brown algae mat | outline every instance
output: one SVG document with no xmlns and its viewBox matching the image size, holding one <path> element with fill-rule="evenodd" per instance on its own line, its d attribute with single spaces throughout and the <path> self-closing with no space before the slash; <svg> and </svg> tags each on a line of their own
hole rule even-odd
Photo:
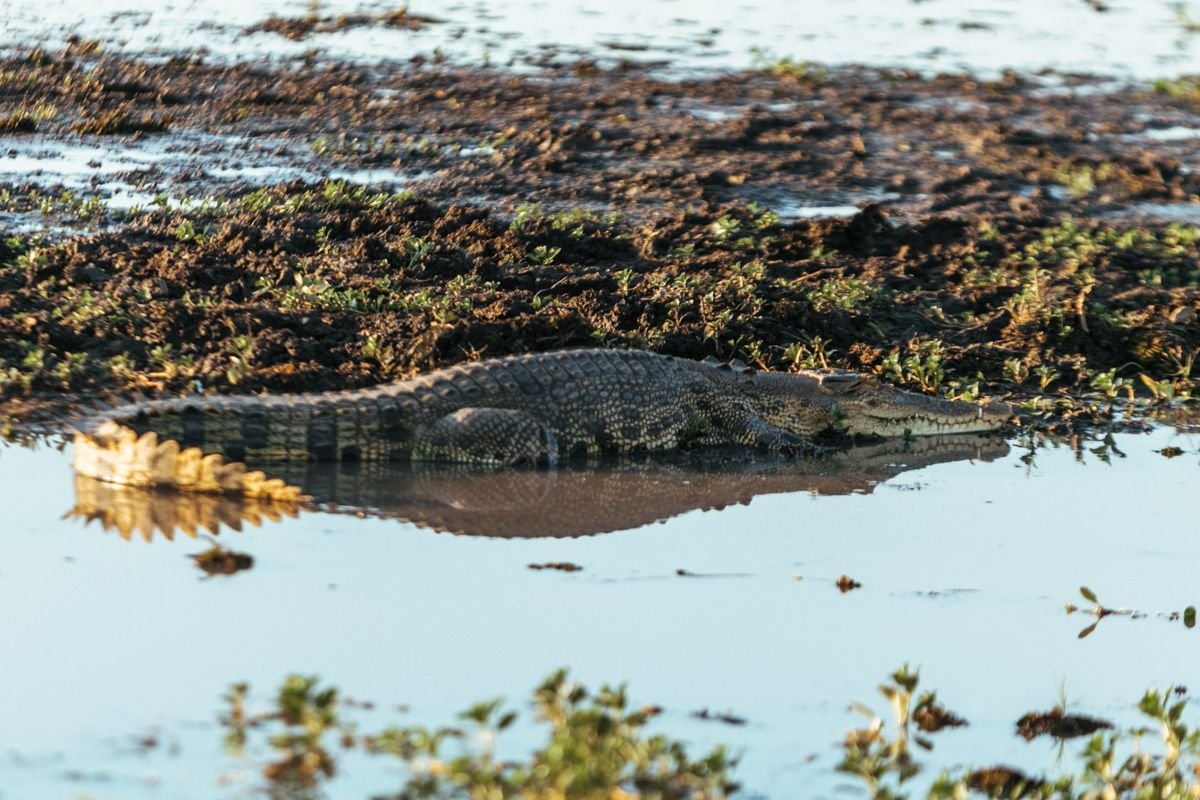
<svg viewBox="0 0 1200 800">
<path fill-rule="evenodd" d="M 1153 130 L 1200 124 L 1200 84 L 1181 80 L 1150 87 L 1114 87 L 1085 76 L 1006 77 L 997 81 L 856 68 L 825 70 L 789 61 L 738 74 L 665 81 L 648 68 L 601 69 L 588 62 L 554 65 L 532 75 L 422 63 L 374 67 L 332 63 L 214 65 L 198 59 L 148 62 L 106 56 L 97 44 L 77 41 L 61 52 L 36 51 L 0 60 L 0 151 L 74 145 L 184 152 L 203 136 L 227 164 L 248 141 L 302 173 L 392 175 L 404 192 L 322 178 L 256 186 L 217 178 L 217 159 L 199 152 L 186 170 L 147 165 L 112 177 L 165 197 L 126 213 L 106 209 L 104 180 L 83 191 L 31 181 L 0 182 L 0 412 L 14 423 L 53 415 L 66 403 L 132 394 L 291 391 L 363 386 L 482 356 L 580 346 L 639 347 L 685 357 L 737 358 L 770 370 L 833 366 L 873 373 L 916 390 L 970 398 L 984 393 L 1032 401 L 1033 418 L 1058 427 L 1086 408 L 1088 419 L 1131 392 L 1161 401 L 1195 392 L 1200 341 L 1200 227 L 1171 222 L 1167 212 L 1200 208 L 1200 172 L 1188 169 L 1189 144 Z M 804 218 L 847 203 L 862 209 L 836 218 Z M 42 237 L 17 224 L 32 218 L 53 227 Z"/>
</svg>

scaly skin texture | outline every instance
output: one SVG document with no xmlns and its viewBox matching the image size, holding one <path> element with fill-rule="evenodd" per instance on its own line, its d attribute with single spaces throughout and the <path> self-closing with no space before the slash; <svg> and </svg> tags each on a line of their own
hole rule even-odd
<svg viewBox="0 0 1200 800">
<path fill-rule="evenodd" d="M 245 469 L 241 461 L 370 460 L 426 460 L 486 464 L 552 464 L 571 455 L 667 450 L 682 446 L 739 445 L 802 454 L 814 451 L 811 436 L 830 429 L 882 436 L 980 432 L 997 428 L 1012 415 L 1006 404 L 973 405 L 904 392 L 851 373 L 762 373 L 737 365 L 694 362 L 647 352 L 591 349 L 507 357 L 448 368 L 394 383 L 355 391 L 277 396 L 195 397 L 137 403 L 102 413 L 77 426 L 75 468 L 81 475 L 132 486 L 168 485 L 195 491 L 238 492 L 252 496 L 294 500 L 299 490 Z"/>
<path fill-rule="evenodd" d="M 235 530 L 308 512 L 402 520 L 423 528 L 463 535 L 508 538 L 577 537 L 631 529 L 689 512 L 749 503 L 759 495 L 802 492 L 823 495 L 868 494 L 894 476 L 937 463 L 963 460 L 992 461 L 1008 454 L 1009 446 L 1003 438 L 968 434 L 859 442 L 818 459 L 730 458 L 730 453 L 700 453 L 663 457 L 620 456 L 586 459 L 552 470 L 477 469 L 468 465 L 435 463 L 396 465 L 384 462 L 363 462 L 351 468 L 341 464 L 292 462 L 274 465 L 275 473 L 313 493 L 312 502 L 304 506 L 229 495 L 190 493 L 126 487 L 75 475 L 75 504 L 67 516 L 115 533 L 126 539 L 218 534 L 224 526 Z"/>
</svg>

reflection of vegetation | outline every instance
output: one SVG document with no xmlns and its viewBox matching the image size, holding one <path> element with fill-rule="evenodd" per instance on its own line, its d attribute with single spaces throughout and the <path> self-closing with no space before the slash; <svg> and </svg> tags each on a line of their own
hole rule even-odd
<svg viewBox="0 0 1200 800">
<path fill-rule="evenodd" d="M 315 677 L 290 676 L 279 691 L 274 709 L 256 716 L 246 711 L 247 684 L 235 684 L 225 697 L 229 708 L 221 720 L 226 730 L 225 744 L 237 755 L 248 751 L 253 732 L 268 727 L 274 730 L 267 741 L 279 756 L 263 768 L 273 796 L 287 796 L 289 791 L 305 792 L 336 771 L 328 743 L 332 736 L 348 749 L 360 745 L 366 752 L 401 759 L 410 774 L 397 798 L 532 798 L 555 800 L 570 798 L 638 798 L 687 799 L 722 798 L 738 790 L 729 773 L 736 762 L 722 747 L 692 761 L 682 743 L 662 735 L 648 735 L 642 730 L 657 708 L 630 710 L 624 688 L 602 687 L 596 694 L 568 681 L 565 670 L 554 673 L 533 692 L 536 719 L 549 725 L 547 740 L 525 761 L 498 760 L 492 747 L 497 735 L 517 721 L 518 713 L 503 709 L 499 700 L 477 704 L 459 716 L 472 730 L 458 728 L 390 727 L 377 734 L 358 737 L 340 717 L 337 689 L 318 687 Z"/>
<path fill-rule="evenodd" d="M 1183 687 L 1146 692 L 1136 707 L 1161 732 L 1162 749 L 1156 754 L 1141 741 L 1149 729 L 1142 726 L 1131 730 L 1094 733 L 1080 755 L 1082 763 L 1076 772 L 1051 779 L 1028 776 L 1017 770 L 1001 766 L 972 770 L 944 771 L 928 786 L 927 797 L 942 800 L 967 797 L 970 790 L 994 797 L 1084 799 L 1189 798 L 1200 796 L 1200 731 L 1190 730 L 1182 720 L 1187 703 Z M 866 729 L 852 731 L 846 738 L 840 770 L 862 779 L 871 798 L 898 798 L 906 795 L 901 791 L 924 769 L 911 743 L 929 750 L 933 742 L 910 732 L 918 708 L 935 701 L 928 692 L 913 703 L 919 675 L 901 667 L 881 689 L 891 704 L 894 722 L 891 727 L 863 705 L 854 706 L 872 719 Z M 1087 720 L 1091 725 L 1070 726 L 1072 733 L 1088 734 L 1108 726 L 1104 721 L 1064 714 L 1060 707 L 1055 714 L 1027 715 L 1021 720 Z"/>
</svg>

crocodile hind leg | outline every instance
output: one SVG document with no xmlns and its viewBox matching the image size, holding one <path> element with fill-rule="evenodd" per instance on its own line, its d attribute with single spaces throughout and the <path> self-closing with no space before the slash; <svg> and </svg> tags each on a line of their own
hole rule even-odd
<svg viewBox="0 0 1200 800">
<path fill-rule="evenodd" d="M 441 461 L 509 465 L 553 465 L 557 459 L 557 443 L 553 432 L 533 415 L 527 412 L 496 408 L 476 408 L 468 407 L 450 413 L 417 431 L 414 437 L 412 456 L 414 460 Z"/>
</svg>

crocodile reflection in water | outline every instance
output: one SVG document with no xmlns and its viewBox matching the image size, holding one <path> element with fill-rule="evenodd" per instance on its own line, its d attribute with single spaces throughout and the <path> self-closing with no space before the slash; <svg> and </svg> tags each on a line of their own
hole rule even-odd
<svg viewBox="0 0 1200 800">
<path fill-rule="evenodd" d="M 850 448 L 822 458 L 799 461 L 765 458 L 690 458 L 618 461 L 595 466 L 536 470 L 489 469 L 430 464 L 400 467 L 383 464 L 298 464 L 284 479 L 300 484 L 313 500 L 302 505 L 226 496 L 139 489 L 106 484 L 83 476 L 76 476 L 76 505 L 66 516 L 97 522 L 128 539 L 136 533 L 149 541 L 157 531 L 170 539 L 177 530 L 193 537 L 202 529 L 216 533 L 223 525 L 235 529 L 308 511 L 396 519 L 438 532 L 504 538 L 577 537 L 635 528 L 695 510 L 711 510 L 749 502 L 757 495 L 797 492 L 831 495 L 872 492 L 876 485 L 904 472 L 934 464 L 967 459 L 992 460 L 1008 453 L 1004 440 L 968 435 L 884 441 Z"/>
</svg>

